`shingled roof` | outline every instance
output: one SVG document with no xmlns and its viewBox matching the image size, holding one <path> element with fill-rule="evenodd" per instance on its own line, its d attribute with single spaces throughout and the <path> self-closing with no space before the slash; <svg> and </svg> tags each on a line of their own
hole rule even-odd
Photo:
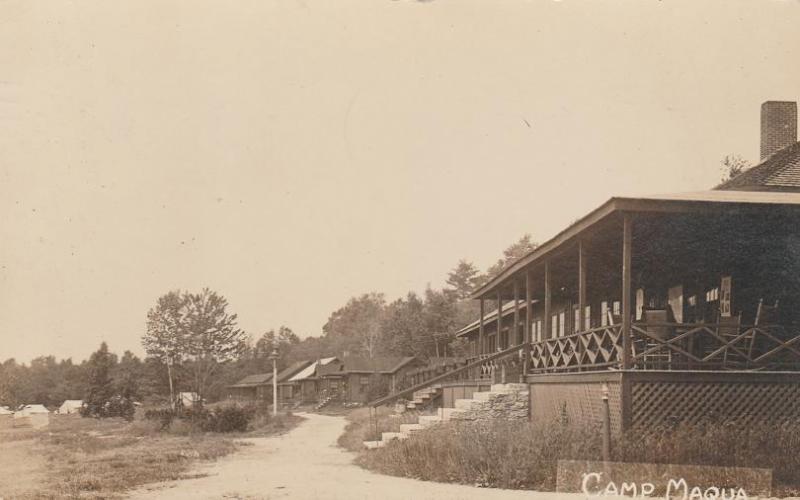
<svg viewBox="0 0 800 500">
<path fill-rule="evenodd" d="M 381 357 L 371 358 L 351 356 L 340 357 L 338 363 L 334 362 L 327 365 L 319 367 L 318 374 L 321 376 L 342 373 L 393 373 L 417 358 L 413 357 Z"/>
<path fill-rule="evenodd" d="M 272 380 L 272 372 L 264 373 L 249 375 L 245 377 L 229 387 L 234 388 L 241 388 L 254 387 L 271 384 Z M 310 360 L 298 361 L 280 371 L 277 376 L 277 381 L 282 383 L 314 362 Z"/>
<path fill-rule="evenodd" d="M 768 157 L 764 161 L 716 187 L 717 190 L 758 191 L 800 191 L 800 142 L 796 142 Z"/>
</svg>

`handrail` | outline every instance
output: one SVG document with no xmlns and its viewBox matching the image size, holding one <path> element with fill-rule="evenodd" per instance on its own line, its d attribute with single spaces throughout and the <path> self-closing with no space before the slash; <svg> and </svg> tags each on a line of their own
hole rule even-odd
<svg viewBox="0 0 800 500">
<path fill-rule="evenodd" d="M 449 371 L 408 388 L 386 396 L 379 398 L 368 403 L 368 406 L 375 407 L 392 402 L 406 395 L 411 394 L 432 384 L 446 379 L 450 377 L 481 365 L 487 362 L 496 360 L 510 354 L 524 349 L 525 343 L 516 345 L 505 350 L 487 356 L 477 361 L 468 364 L 454 370 Z"/>
</svg>

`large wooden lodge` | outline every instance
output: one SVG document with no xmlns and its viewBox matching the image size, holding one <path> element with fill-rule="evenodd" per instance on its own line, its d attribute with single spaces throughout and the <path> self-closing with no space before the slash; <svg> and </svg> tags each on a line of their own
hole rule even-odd
<svg viewBox="0 0 800 500">
<path fill-rule="evenodd" d="M 607 389 L 613 430 L 675 422 L 734 417 L 753 422 L 761 418 L 800 417 L 800 145 L 797 141 L 796 103 L 768 102 L 762 106 L 762 162 L 711 191 L 642 197 L 614 197 L 517 261 L 473 293 L 480 304 L 481 318 L 457 334 L 469 342 L 472 358 L 468 364 L 377 401 L 382 404 L 436 382 L 448 391 L 474 391 L 489 378 L 495 381 L 523 381 L 529 385 L 531 420 L 569 419 L 575 422 L 599 421 L 603 392 Z"/>
</svg>

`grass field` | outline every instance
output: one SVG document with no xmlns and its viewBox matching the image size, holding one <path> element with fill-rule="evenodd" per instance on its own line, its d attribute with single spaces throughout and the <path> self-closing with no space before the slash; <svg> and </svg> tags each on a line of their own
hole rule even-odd
<svg viewBox="0 0 800 500">
<path fill-rule="evenodd" d="M 601 433 L 596 429 L 573 428 L 555 423 L 538 423 L 507 421 L 473 422 L 436 426 L 417 433 L 407 440 L 391 442 L 383 448 L 368 451 L 360 444 L 363 440 L 374 439 L 376 421 L 365 409 L 352 412 L 344 435 L 339 438 L 339 445 L 359 453 L 355 463 L 367 469 L 384 474 L 424 480 L 503 488 L 553 491 L 556 483 L 556 468 L 558 459 L 601 460 Z M 793 422 L 755 426 L 738 425 L 735 421 L 712 425 L 681 426 L 650 433 L 635 432 L 612 440 L 611 461 L 625 462 L 686 464 L 767 468 L 773 470 L 773 493 L 782 496 L 797 496 L 800 492 L 800 425 Z M 399 420 L 390 416 L 387 409 L 378 412 L 377 424 L 379 430 L 396 430 Z"/>
<path fill-rule="evenodd" d="M 251 432 L 232 434 L 197 433 L 177 420 L 166 433 L 158 431 L 156 424 L 143 420 L 129 422 L 119 419 L 98 419 L 53 415 L 49 426 L 42 429 L 0 429 L 0 497 L 28 499 L 51 498 L 74 498 L 87 499 L 114 498 L 129 489 L 143 484 L 186 477 L 193 462 L 215 459 L 236 451 L 238 438 L 267 436 L 282 433 L 297 425 L 303 418 L 292 415 L 284 415 L 258 421 Z"/>
</svg>

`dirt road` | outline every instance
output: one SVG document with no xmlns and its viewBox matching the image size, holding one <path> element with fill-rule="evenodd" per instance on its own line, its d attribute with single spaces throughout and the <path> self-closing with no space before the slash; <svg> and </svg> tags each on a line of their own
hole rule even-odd
<svg viewBox="0 0 800 500">
<path fill-rule="evenodd" d="M 337 499 L 348 500 L 371 499 L 425 499 L 538 500 L 565 498 L 563 494 L 473 488 L 466 486 L 424 482 L 375 474 L 351 464 L 354 455 L 336 446 L 336 441 L 346 425 L 345 418 L 306 414 L 307 420 L 286 435 L 275 437 L 249 439 L 254 445 L 244 447 L 238 452 L 215 463 L 203 466 L 192 472 L 209 476 L 149 486 L 131 493 L 134 499 L 304 499 Z M 581 498 L 578 494 L 566 497 Z"/>
</svg>

